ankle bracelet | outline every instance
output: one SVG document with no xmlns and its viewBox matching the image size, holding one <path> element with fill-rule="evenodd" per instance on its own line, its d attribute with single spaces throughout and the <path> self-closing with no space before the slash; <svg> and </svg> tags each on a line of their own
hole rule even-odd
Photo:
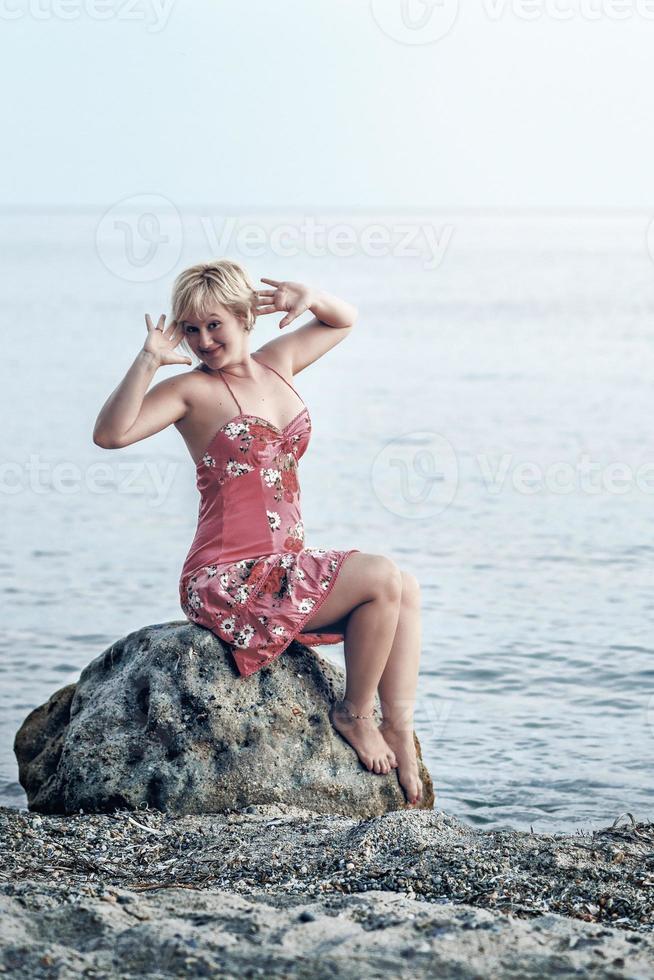
<svg viewBox="0 0 654 980">
<path fill-rule="evenodd" d="M 374 706 L 371 714 L 355 714 L 349 711 L 343 704 L 341 708 L 341 711 L 345 712 L 350 718 L 355 719 L 370 719 L 375 718 L 375 711 Z"/>
</svg>

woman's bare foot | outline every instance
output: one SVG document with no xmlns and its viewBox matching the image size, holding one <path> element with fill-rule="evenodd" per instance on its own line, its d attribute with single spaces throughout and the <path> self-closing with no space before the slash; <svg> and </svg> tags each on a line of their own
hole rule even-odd
<svg viewBox="0 0 654 980">
<path fill-rule="evenodd" d="M 383 720 L 379 727 L 387 744 L 393 749 L 398 763 L 397 772 L 398 780 L 404 791 L 408 804 L 412 806 L 418 805 L 421 801 L 423 792 L 423 785 L 418 773 L 418 766 L 412 729 L 396 731 Z"/>
<path fill-rule="evenodd" d="M 393 750 L 386 741 L 373 719 L 352 718 L 342 701 L 334 703 L 330 709 L 329 714 L 330 721 L 334 727 L 353 748 L 360 760 L 367 769 L 378 774 L 386 774 L 398 764 Z"/>
</svg>

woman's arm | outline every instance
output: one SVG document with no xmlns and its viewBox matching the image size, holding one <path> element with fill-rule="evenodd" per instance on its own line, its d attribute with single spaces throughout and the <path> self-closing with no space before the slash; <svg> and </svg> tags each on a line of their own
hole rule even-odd
<svg viewBox="0 0 654 980">
<path fill-rule="evenodd" d="M 355 306 L 332 294 L 295 282 L 282 282 L 262 277 L 261 281 L 274 285 L 274 289 L 257 291 L 259 304 L 258 313 L 286 311 L 285 315 L 278 325 L 282 329 L 307 310 L 312 312 L 317 320 L 326 325 L 337 328 L 345 328 L 353 325 L 358 312 Z"/>
<path fill-rule="evenodd" d="M 166 364 L 192 363 L 189 357 L 174 352 L 183 335 L 182 327 L 174 322 L 164 331 L 165 316 L 161 316 L 155 328 L 146 314 L 147 338 L 144 344 L 123 379 L 104 404 L 97 418 L 93 433 L 93 440 L 95 444 L 108 449 L 124 447 L 162 430 L 185 415 L 188 407 L 178 378 L 170 378 L 159 383 L 148 393 L 148 387 L 159 367 Z"/>
<path fill-rule="evenodd" d="M 309 311 L 315 315 L 309 322 L 266 343 L 260 350 L 277 357 L 291 375 L 295 375 L 324 355 L 344 339 L 352 328 L 358 313 L 356 306 L 331 294 L 298 283 L 261 278 L 263 282 L 273 285 L 274 289 L 257 291 L 258 315 L 284 311 L 285 315 L 279 324 L 280 328 L 285 327 L 303 313 Z"/>
<path fill-rule="evenodd" d="M 310 296 L 308 308 L 320 322 L 331 327 L 340 328 L 351 327 L 355 322 L 358 312 L 357 308 L 352 304 L 331 294 L 321 291 L 314 291 Z"/>
</svg>

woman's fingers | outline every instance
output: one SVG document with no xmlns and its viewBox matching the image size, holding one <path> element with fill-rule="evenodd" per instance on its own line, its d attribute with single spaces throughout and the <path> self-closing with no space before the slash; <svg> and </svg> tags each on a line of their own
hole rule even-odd
<svg viewBox="0 0 654 980">
<path fill-rule="evenodd" d="M 279 327 L 282 328 L 288 325 L 306 310 L 306 306 L 299 306 L 291 309 L 282 320 L 279 324 Z"/>
<path fill-rule="evenodd" d="M 152 320 L 149 314 L 145 314 L 146 327 L 147 327 L 149 334 L 155 330 L 159 330 L 163 333 L 166 316 L 165 314 L 161 314 L 158 320 L 156 327 L 153 326 Z"/>
<path fill-rule="evenodd" d="M 279 324 L 280 329 L 287 326 L 306 310 L 306 304 L 298 304 L 292 305 L 297 298 L 294 294 L 294 284 L 289 284 L 269 278 L 261 277 L 261 281 L 276 287 L 275 289 L 265 290 L 257 290 L 257 314 L 267 314 L 287 310 L 286 314 Z"/>
<path fill-rule="evenodd" d="M 262 292 L 257 295 L 257 312 L 261 311 L 265 307 L 267 312 L 270 308 L 273 310 L 277 308 L 277 301 L 282 299 L 280 298 L 278 290 L 272 290 L 268 292 Z"/>
</svg>

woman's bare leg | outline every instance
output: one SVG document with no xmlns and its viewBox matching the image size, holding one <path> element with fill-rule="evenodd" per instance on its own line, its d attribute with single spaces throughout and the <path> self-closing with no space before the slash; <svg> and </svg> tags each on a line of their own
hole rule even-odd
<svg viewBox="0 0 654 980">
<path fill-rule="evenodd" d="M 398 764 L 398 778 L 410 804 L 418 804 L 422 796 L 423 787 L 419 775 L 413 736 L 415 703 L 421 646 L 420 588 L 418 580 L 410 573 L 402 571 L 402 589 L 400 610 L 397 627 L 389 656 L 379 684 L 379 691 L 383 716 L 380 728 L 386 740 L 394 751 Z"/>
<path fill-rule="evenodd" d="M 394 752 L 387 743 L 373 718 L 352 718 L 352 715 L 372 715 L 376 691 L 391 650 L 399 616 L 402 583 L 400 571 L 391 560 L 379 555 L 352 553 L 344 562 L 332 590 L 314 616 L 304 624 L 304 630 L 310 632 L 319 627 L 328 626 L 347 617 L 344 633 L 345 639 L 346 687 L 343 702 L 337 702 L 330 712 L 332 724 L 354 749 L 365 766 L 376 773 L 386 773 L 397 764 Z"/>
</svg>

